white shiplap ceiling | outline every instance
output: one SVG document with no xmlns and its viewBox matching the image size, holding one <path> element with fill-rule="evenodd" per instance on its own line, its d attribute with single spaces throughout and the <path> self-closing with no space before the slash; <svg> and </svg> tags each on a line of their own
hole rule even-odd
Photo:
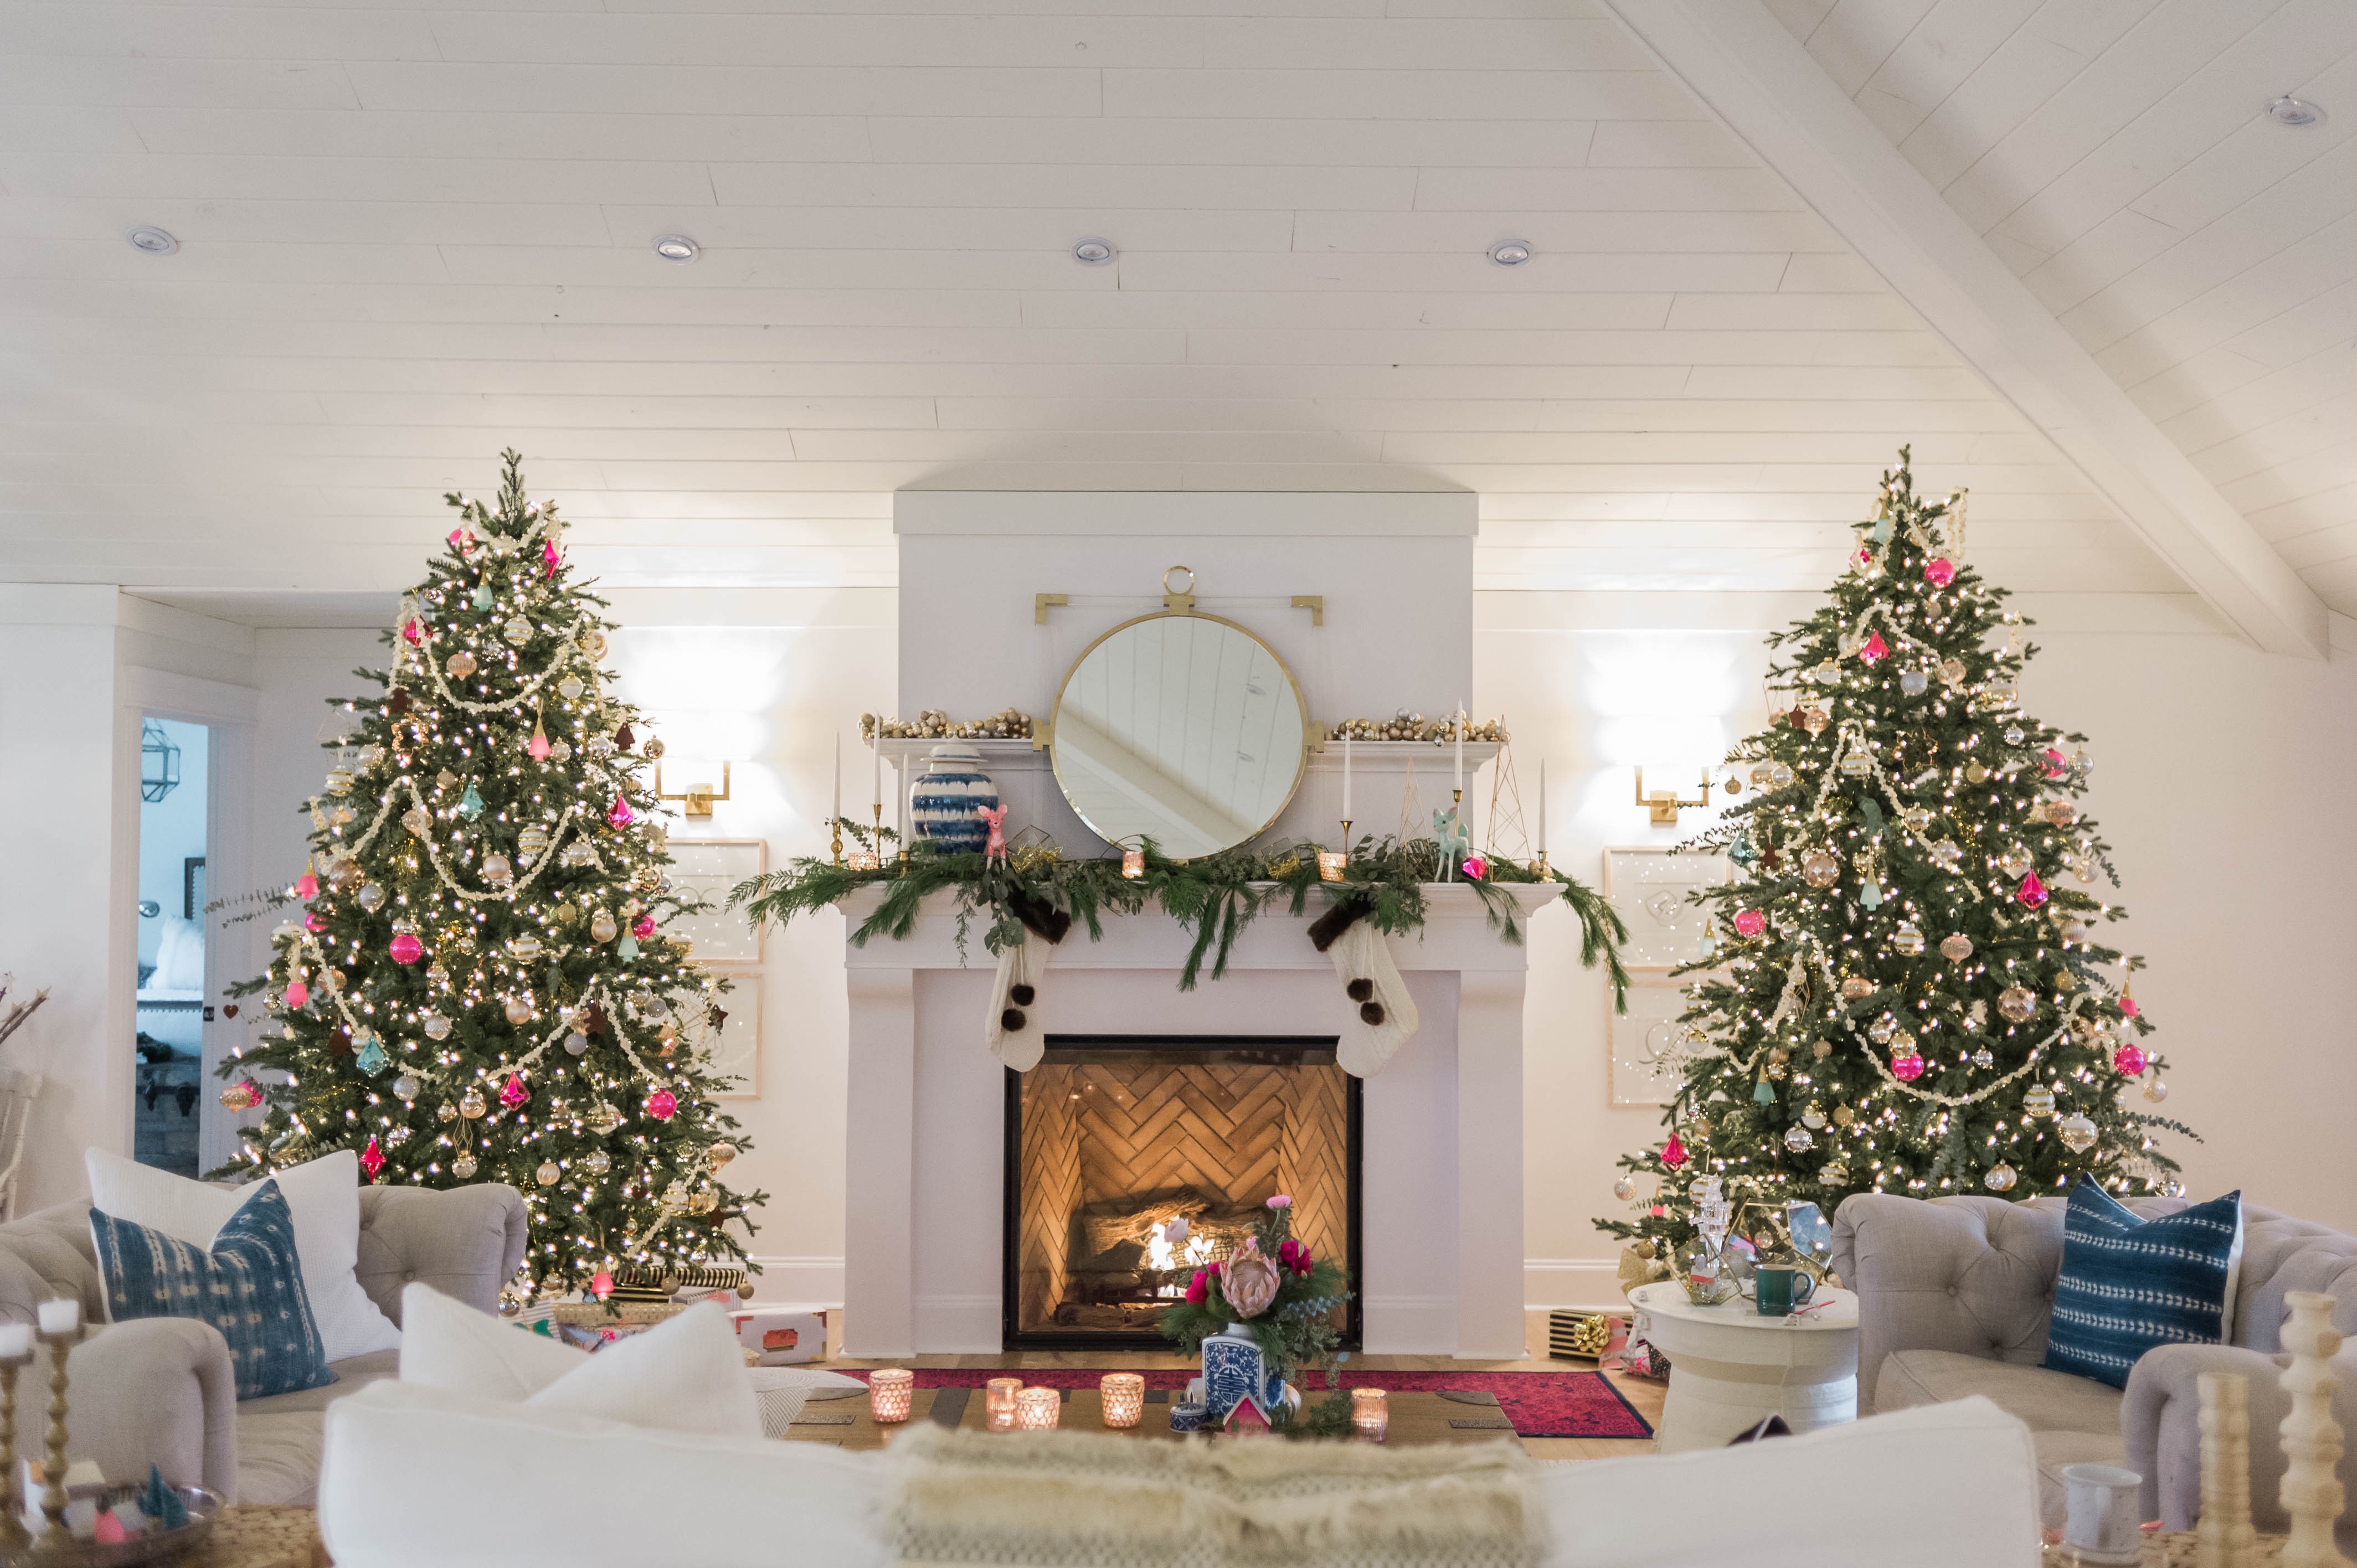
<svg viewBox="0 0 2357 1568">
<path fill-rule="evenodd" d="M 1585 0 L 1222 0 L 1228 15 L 1174 0 L 1029 0 L 1018 9 L 880 5 L 503 3 L 507 5 L 0 5 L 0 575 L 199 589 L 379 591 L 406 583 L 444 529 L 440 491 L 488 489 L 500 446 L 522 448 L 533 490 L 562 500 L 585 560 L 616 582 L 878 585 L 893 581 L 888 497 L 897 488 L 1473 489 L 1483 498 L 1479 583 L 1487 588 L 1807 588 L 1821 585 L 1898 444 L 1911 440 L 1925 485 L 1973 487 L 1975 557 L 2017 588 L 2098 592 L 2183 588 L 2075 471 L 1603 9 Z M 2338 364 L 2307 366 L 2315 396 L 2199 443 L 2205 460 L 2298 440 L 2285 422 L 2348 396 L 2346 326 Z M 2150 406 L 2191 445 L 2227 393 Z M 142 255 L 123 236 L 145 222 L 178 236 L 177 255 Z M 2188 387 L 2194 357 L 2136 381 L 2139 397 Z M 662 262 L 649 242 L 673 231 L 703 243 L 698 262 Z M 1068 251 L 1082 234 L 1113 239 L 1118 263 L 1085 268 Z M 1536 259 L 1507 271 L 1483 254 L 1508 235 L 1534 242 Z M 1924 16 L 1908 25 L 1857 81 L 1880 81 Z M 1842 14 L 1800 16 L 1813 48 L 1841 33 Z M 2303 447 L 2266 472 L 2318 472 L 2326 454 Z M 2188 340 L 2172 328 L 2115 361 Z"/>
<path fill-rule="evenodd" d="M 1830 75 L 2110 374 L 2329 604 L 2357 613 L 2357 4 L 2330 0 L 1774 0 L 1770 6 Z M 2294 129 L 2266 117 L 2266 105 L 2283 93 L 2320 105 L 2322 120 Z"/>
</svg>

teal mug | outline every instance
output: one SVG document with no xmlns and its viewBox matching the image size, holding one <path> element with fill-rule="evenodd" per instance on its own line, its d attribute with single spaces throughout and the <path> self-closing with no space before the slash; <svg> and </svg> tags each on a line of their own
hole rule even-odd
<svg viewBox="0 0 2357 1568">
<path fill-rule="evenodd" d="M 1786 1316 L 1809 1302 L 1817 1280 L 1807 1270 L 1789 1265 L 1763 1263 L 1758 1266 L 1755 1274 L 1755 1294 L 1757 1309 L 1760 1316 Z"/>
</svg>

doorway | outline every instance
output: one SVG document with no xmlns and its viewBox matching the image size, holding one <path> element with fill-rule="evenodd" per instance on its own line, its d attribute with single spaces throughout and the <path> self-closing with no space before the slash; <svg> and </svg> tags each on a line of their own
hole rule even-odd
<svg viewBox="0 0 2357 1568">
<path fill-rule="evenodd" d="M 205 912 L 210 829 L 212 736 L 210 725 L 145 714 L 141 725 L 135 1066 L 134 1157 L 139 1162 L 194 1178 L 199 1173 L 199 1105 L 204 1098 L 204 1026 L 208 1019 Z"/>
</svg>

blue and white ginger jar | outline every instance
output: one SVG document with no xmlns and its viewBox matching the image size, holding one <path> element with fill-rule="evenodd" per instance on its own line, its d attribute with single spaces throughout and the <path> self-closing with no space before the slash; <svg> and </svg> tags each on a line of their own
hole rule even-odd
<svg viewBox="0 0 2357 1568">
<path fill-rule="evenodd" d="M 914 836 L 928 841 L 943 853 L 983 852 L 987 841 L 988 827 L 978 812 L 999 806 L 999 795 L 977 752 L 962 746 L 945 745 L 933 747 L 926 772 L 914 781 L 909 806 Z"/>
</svg>

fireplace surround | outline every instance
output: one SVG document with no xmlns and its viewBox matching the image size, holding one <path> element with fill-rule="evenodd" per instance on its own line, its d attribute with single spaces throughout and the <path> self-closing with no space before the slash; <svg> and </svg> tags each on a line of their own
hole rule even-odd
<svg viewBox="0 0 2357 1568">
<path fill-rule="evenodd" d="M 1060 1349 L 1164 1344 L 1155 1324 L 1201 1264 L 1228 1258 L 1275 1193 L 1292 1197 L 1292 1232 L 1318 1255 L 1337 1257 L 1359 1278 L 1362 1083 L 1335 1064 L 1334 1036 L 1131 1035 L 1048 1036 L 1042 1060 L 1026 1073 L 1006 1072 L 1002 1313 L 1005 1348 Z M 1334 1319 L 1350 1347 L 1360 1342 L 1361 1307 L 1357 1295 Z"/>
</svg>

